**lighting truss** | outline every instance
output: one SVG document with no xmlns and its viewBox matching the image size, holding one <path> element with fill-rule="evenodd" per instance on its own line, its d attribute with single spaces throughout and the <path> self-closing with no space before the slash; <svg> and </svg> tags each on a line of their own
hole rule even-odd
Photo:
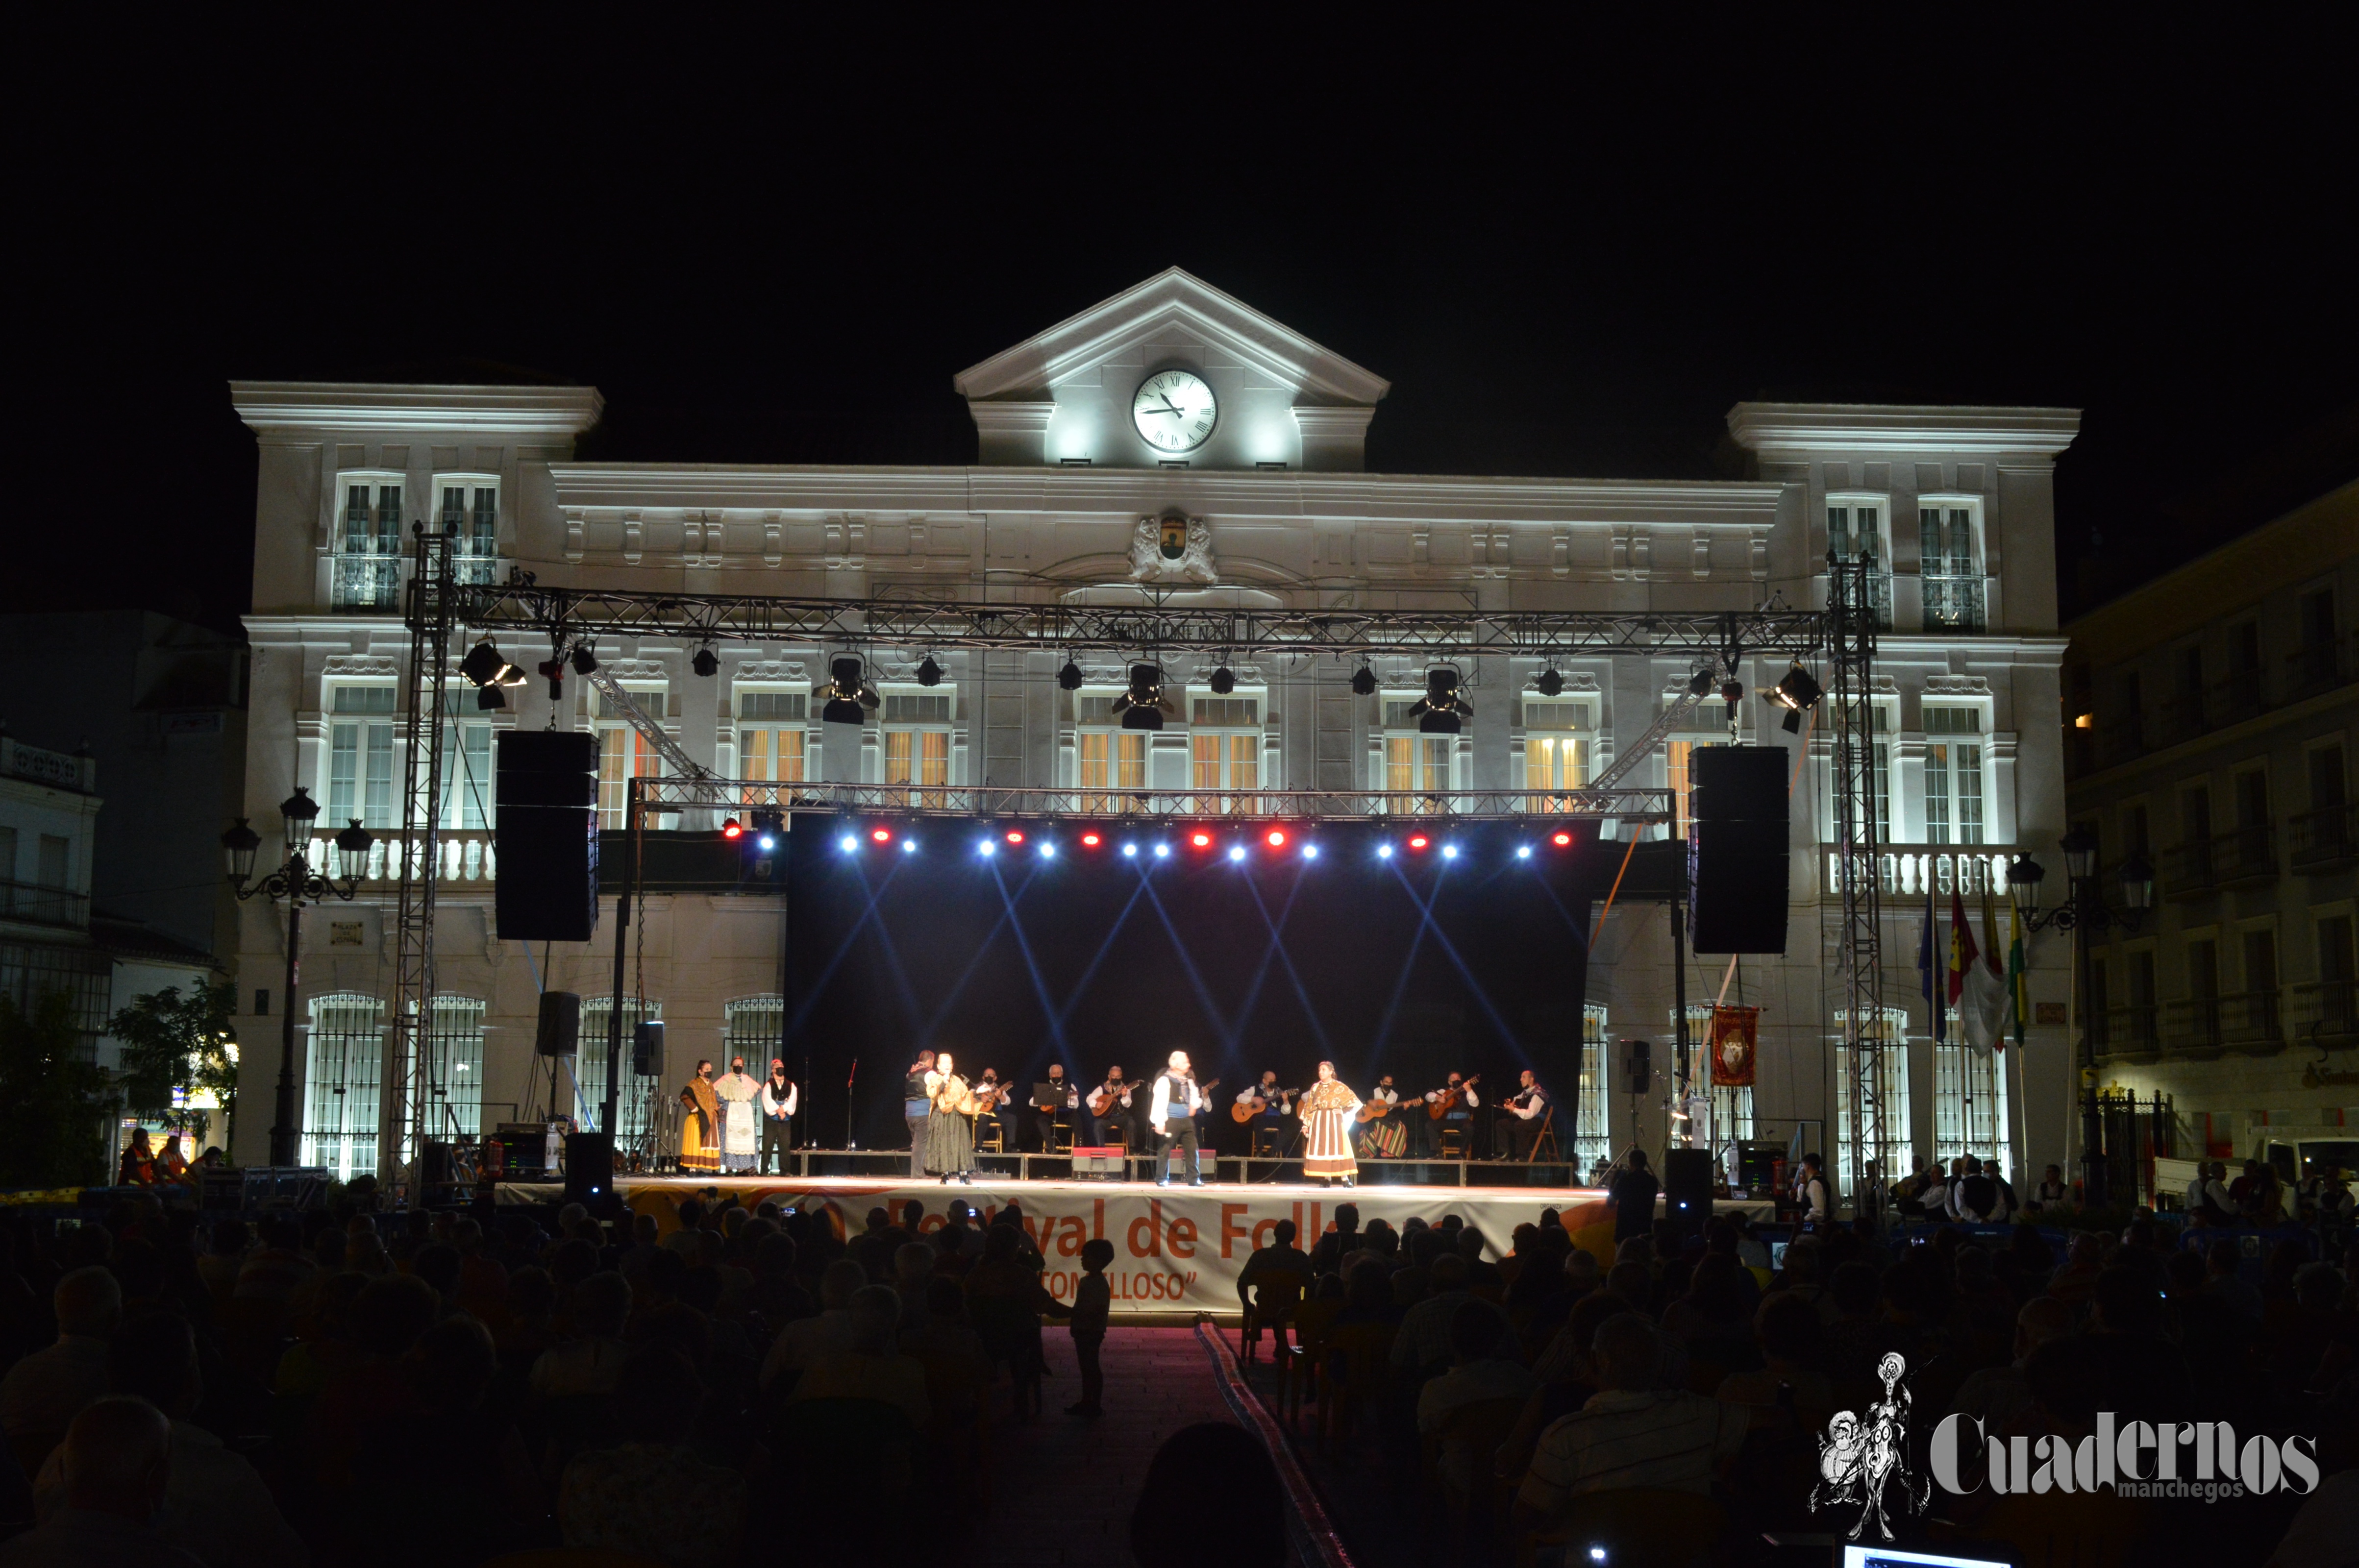
<svg viewBox="0 0 2359 1568">
<path fill-rule="evenodd" d="M 637 779 L 636 809 L 661 812 L 694 809 L 735 812 L 759 806 L 796 811 L 890 815 L 916 818 L 1071 818 L 1139 823 L 1217 820 L 1243 823 L 1309 820 L 1380 822 L 1405 825 L 1447 821 L 1615 820 L 1639 825 L 1671 821 L 1671 792 L 1660 789 L 1586 789 L 1549 793 L 1528 790 L 1453 791 L 1445 795 L 1373 791 L 1176 791 L 887 785 L 847 784 L 781 784 L 776 781 L 664 776 Z"/>
</svg>

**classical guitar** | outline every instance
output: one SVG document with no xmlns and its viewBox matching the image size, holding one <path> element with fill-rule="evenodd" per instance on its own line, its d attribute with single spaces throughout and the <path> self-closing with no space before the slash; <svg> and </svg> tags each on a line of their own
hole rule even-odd
<svg viewBox="0 0 2359 1568">
<path fill-rule="evenodd" d="M 1356 1120 L 1363 1123 L 1388 1116 L 1395 1108 L 1395 1102 L 1378 1099 L 1372 1099 L 1364 1103 L 1356 1114 Z"/>
<path fill-rule="evenodd" d="M 1439 1122 L 1455 1107 L 1462 1092 L 1474 1087 L 1479 1081 L 1479 1074 L 1463 1079 L 1457 1087 L 1444 1091 L 1428 1105 L 1428 1113 L 1432 1120 Z"/>
<path fill-rule="evenodd" d="M 1303 1091 L 1294 1089 L 1274 1090 L 1268 1097 L 1257 1095 L 1253 1098 L 1233 1104 L 1230 1113 L 1235 1122 L 1243 1124 L 1264 1113 L 1273 1101 L 1288 1102 Z"/>
<path fill-rule="evenodd" d="M 973 1096 L 973 1108 L 970 1114 L 985 1114 L 995 1112 L 999 1102 L 1008 1092 L 1010 1086 L 1005 1082 L 995 1082 L 987 1087 L 978 1089 Z"/>
</svg>

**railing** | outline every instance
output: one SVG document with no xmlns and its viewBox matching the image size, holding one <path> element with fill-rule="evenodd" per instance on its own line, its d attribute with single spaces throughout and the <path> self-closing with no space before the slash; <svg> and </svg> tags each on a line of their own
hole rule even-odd
<svg viewBox="0 0 2359 1568">
<path fill-rule="evenodd" d="M 439 836 L 441 862 L 439 879 L 445 882 L 489 882 L 495 879 L 496 860 L 492 831 L 482 829 L 443 829 Z M 395 830 L 379 833 L 371 848 L 365 868 L 358 880 L 364 883 L 398 881 L 405 845 L 412 856 L 423 855 L 423 832 L 413 835 Z M 310 846 L 310 862 L 315 869 L 334 867 L 337 863 L 332 839 L 314 839 Z"/>
<path fill-rule="evenodd" d="M 2143 754 L 2146 750 L 2142 718 L 2135 717 L 2125 719 L 2100 723 L 2096 731 L 2099 766 L 2108 766 L 2133 759 Z"/>
<path fill-rule="evenodd" d="M 2348 978 L 2297 984 L 2293 987 L 2288 1020 L 2292 1034 L 2299 1043 L 2316 1038 L 2348 1042 L 2359 1034 L 2359 982 Z"/>
<path fill-rule="evenodd" d="M 2223 724 L 2231 724 L 2264 711 L 2268 706 L 2262 673 L 2257 668 L 2232 671 L 2226 678 L 2212 687 L 2207 698 L 2207 708 Z"/>
<path fill-rule="evenodd" d="M 341 610 L 399 610 L 402 557 L 397 556 L 339 555 L 333 558 L 332 607 Z"/>
<path fill-rule="evenodd" d="M 1985 581 L 1981 576 L 1957 577 L 1929 575 L 1920 578 L 1923 599 L 1923 618 L 1925 628 L 1979 632 L 1985 628 Z"/>
<path fill-rule="evenodd" d="M 89 895 L 72 890 L 0 881 L 0 918 L 37 925 L 85 930 L 89 924 Z"/>
<path fill-rule="evenodd" d="M 480 556 L 454 555 L 451 561 L 454 583 L 461 585 L 490 585 L 501 580 L 501 563 L 496 556 Z"/>
<path fill-rule="evenodd" d="M 2200 692 L 2190 691 L 2165 701 L 2160 707 L 2160 736 L 2165 746 L 2200 737 L 2207 729 L 2207 707 L 2204 696 Z"/>
<path fill-rule="evenodd" d="M 2345 638 L 2319 643 L 2297 650 L 2286 657 L 2287 701 L 2298 700 L 2350 680 L 2354 639 Z"/>
<path fill-rule="evenodd" d="M 669 775 L 641 781 L 643 811 L 735 810 L 758 806 L 788 811 L 869 813 L 962 817 L 1091 817 L 1147 822 L 1208 817 L 1285 820 L 1365 820 L 1397 816 L 1463 820 L 1613 819 L 1632 823 L 1668 822 L 1671 816 L 1670 791 L 1656 789 L 1581 789 L 1538 795 L 1530 790 L 1425 792 L 1265 790 L 1105 790 L 1103 786 L 1042 789 L 967 785 L 919 786 L 689 778 Z"/>
<path fill-rule="evenodd" d="M 2220 885 L 2274 879 L 2277 873 L 2271 827 L 2265 823 L 2236 827 L 2212 839 L 2212 860 L 2214 876 Z"/>
<path fill-rule="evenodd" d="M 1953 889 L 1966 898 L 1977 900 L 1985 890 L 2004 901 L 2007 892 L 2006 866 L 2013 858 L 2012 849 L 1991 846 L 1952 847 L 1901 846 L 1886 848 L 1878 856 L 1880 891 L 1889 898 L 1923 900 L 1930 892 L 1945 900 Z M 1841 852 L 1826 850 L 1826 872 L 1821 895 L 1832 900 L 1841 896 Z"/>
<path fill-rule="evenodd" d="M 2103 1025 L 2094 1030 L 2096 1044 L 2115 1054 L 2154 1053 L 2160 1046 L 2158 1026 L 2158 1008 L 2151 1003 L 2114 1006 L 2092 1022 Z"/>
<path fill-rule="evenodd" d="M 2173 898 L 2206 896 L 2215 890 L 2213 839 L 2204 838 L 2173 847 L 2163 851 L 2160 883 L 2163 896 Z"/>
<path fill-rule="evenodd" d="M 2162 1011 L 2163 1040 L 2172 1051 L 2191 1053 L 2281 1044 L 2283 1036 L 2277 993 L 2271 989 L 2193 998 L 2168 1004 Z"/>
<path fill-rule="evenodd" d="M 2288 818 L 2290 862 L 2296 870 L 2319 870 L 2350 861 L 2359 848 L 2359 803 L 2344 803 L 2299 814 Z"/>
</svg>

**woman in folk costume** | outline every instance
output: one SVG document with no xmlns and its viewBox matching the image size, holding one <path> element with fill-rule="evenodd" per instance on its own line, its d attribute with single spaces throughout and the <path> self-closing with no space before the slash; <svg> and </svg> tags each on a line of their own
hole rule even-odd
<svg viewBox="0 0 2359 1568">
<path fill-rule="evenodd" d="M 752 1172 L 756 1167 L 757 1130 L 755 1102 L 759 1091 L 759 1083 L 745 1073 L 742 1056 L 733 1059 L 731 1071 L 717 1081 L 713 1088 L 723 1106 L 722 1167 L 732 1173 Z"/>
<path fill-rule="evenodd" d="M 711 1079 L 712 1066 L 709 1059 L 700 1059 L 695 1074 L 679 1094 L 685 1112 L 681 1119 L 679 1167 L 683 1173 L 712 1173 L 719 1171 L 720 1102 Z"/>
<path fill-rule="evenodd" d="M 1357 1165 L 1351 1141 L 1355 1114 L 1363 1102 L 1336 1077 L 1332 1063 L 1322 1061 L 1318 1065 L 1318 1080 L 1301 1098 L 1300 1108 L 1307 1143 L 1303 1164 L 1304 1175 L 1327 1181 L 1340 1180 L 1346 1188 L 1354 1185 Z"/>
<path fill-rule="evenodd" d="M 953 1174 L 968 1184 L 976 1167 L 970 1117 L 975 1107 L 969 1083 L 954 1072 L 953 1055 L 946 1052 L 938 1054 L 933 1069 L 925 1074 L 924 1080 L 931 1109 L 927 1120 L 925 1170 L 946 1184 Z"/>
</svg>

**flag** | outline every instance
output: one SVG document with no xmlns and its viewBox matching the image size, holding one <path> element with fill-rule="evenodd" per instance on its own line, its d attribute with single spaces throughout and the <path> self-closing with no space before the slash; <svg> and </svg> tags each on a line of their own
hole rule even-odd
<svg viewBox="0 0 2359 1568">
<path fill-rule="evenodd" d="M 2009 995 L 2013 1039 L 2018 1048 L 2023 1047 L 2029 1011 L 2021 909 L 2010 894 L 2010 939 L 2007 965 Z"/>
<path fill-rule="evenodd" d="M 1951 1005 L 1957 1005 L 1962 998 L 1967 973 L 1973 964 L 1978 953 L 1971 927 L 1967 921 L 1960 891 L 1953 883 L 1951 897 L 1951 927 L 1947 971 L 1947 997 Z"/>
<path fill-rule="evenodd" d="M 1962 1033 L 1968 1046 L 1984 1056 L 2000 1046 L 2006 1027 L 2010 992 L 1998 962 L 1994 906 L 1987 887 L 1982 897 L 1983 922 L 1982 952 L 1977 953 L 1972 927 L 1963 927 L 1964 970 L 1962 975 L 1964 1001 L 1962 1010 Z"/>
<path fill-rule="evenodd" d="M 1937 983 L 1936 936 L 1938 923 L 1931 883 L 1929 877 L 1927 889 L 1928 900 L 1919 960 L 1921 979 L 1921 994 L 1928 1000 L 1930 1017 L 1930 1031 L 1934 1043 L 1940 1044 L 1945 1036 L 1945 1001 L 1940 986 Z M 1861 1026 L 1855 1020 L 1853 1027 L 1856 1030 Z"/>
</svg>

